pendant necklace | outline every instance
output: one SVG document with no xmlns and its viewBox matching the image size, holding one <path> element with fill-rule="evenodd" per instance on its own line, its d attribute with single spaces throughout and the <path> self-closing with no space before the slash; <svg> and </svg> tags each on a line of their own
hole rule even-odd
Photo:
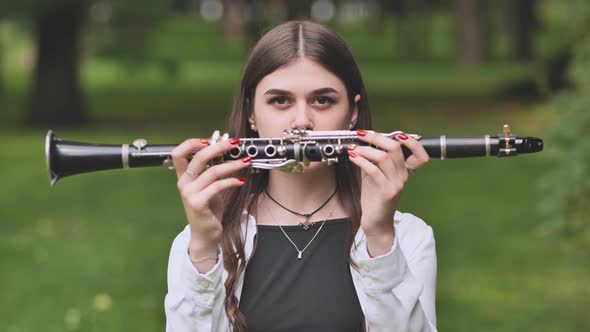
<svg viewBox="0 0 590 332">
<path fill-rule="evenodd" d="M 310 228 L 315 224 L 315 222 L 311 223 L 309 223 L 309 221 L 313 214 L 314 214 L 320 210 L 334 197 L 337 192 L 337 189 L 329 196 L 327 200 L 322 203 L 318 208 L 313 211 L 309 213 L 300 213 L 292 210 L 284 206 L 276 200 L 268 193 L 267 189 L 264 189 L 265 193 L 271 200 L 282 208 L 292 213 L 306 218 L 304 222 L 300 222 L 299 224 L 303 229 L 307 231 Z"/>
<path fill-rule="evenodd" d="M 332 212 L 331 211 L 327 218 L 325 218 L 320 226 L 312 238 L 305 247 L 301 250 L 300 251 L 298 247 L 297 246 L 291 239 L 284 230 L 280 224 L 279 225 L 280 228 L 283 233 L 295 248 L 297 250 L 298 254 L 297 258 L 300 260 L 302 259 L 302 255 L 305 250 L 306 250 L 316 237 L 319 233 L 323 227 L 327 219 L 332 216 Z"/>
<path fill-rule="evenodd" d="M 301 261 L 303 252 L 306 250 L 317 236 L 322 229 L 327 219 L 329 219 L 333 214 L 335 207 L 334 207 L 330 213 L 328 215 L 322 222 L 320 226 L 312 238 L 304 248 L 300 250 L 294 242 L 287 234 L 283 228 L 282 225 L 278 225 L 281 230 L 285 236 L 294 247 L 298 253 L 297 258 L 297 259 Z M 275 221 L 276 219 L 272 214 L 271 210 L 267 210 L 270 215 Z"/>
</svg>

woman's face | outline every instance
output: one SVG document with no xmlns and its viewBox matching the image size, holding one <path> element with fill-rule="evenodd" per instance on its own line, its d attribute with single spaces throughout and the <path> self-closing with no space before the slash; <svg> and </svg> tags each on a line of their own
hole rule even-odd
<svg viewBox="0 0 590 332">
<path fill-rule="evenodd" d="M 281 67 L 263 78 L 256 87 L 253 113 L 249 120 L 255 123 L 260 137 L 282 137 L 284 129 L 300 128 L 319 131 L 324 130 L 344 130 L 349 128 L 349 124 L 355 124 L 358 112 L 356 105 L 351 113 L 350 111 L 347 92 L 343 83 L 338 77 L 314 60 L 304 57 L 300 57 Z M 355 102 L 361 97 L 355 96 Z"/>
</svg>

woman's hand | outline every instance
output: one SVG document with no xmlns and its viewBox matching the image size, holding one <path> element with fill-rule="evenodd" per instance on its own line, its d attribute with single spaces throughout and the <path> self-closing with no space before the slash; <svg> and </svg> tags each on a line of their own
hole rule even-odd
<svg viewBox="0 0 590 332">
<path fill-rule="evenodd" d="M 233 173 L 247 167 L 251 162 L 251 158 L 247 157 L 240 160 L 218 164 L 207 168 L 208 163 L 216 157 L 233 149 L 239 142 L 238 138 L 218 142 L 212 145 L 208 145 L 208 140 L 195 138 L 186 140 L 171 152 L 178 179 L 177 185 L 191 230 L 191 238 L 190 253 L 198 253 L 209 254 L 212 249 L 216 250 L 222 234 L 222 225 L 221 220 L 225 204 L 222 200 L 222 192 L 232 187 L 241 186 L 246 179 L 228 177 Z M 189 163 L 187 157 L 193 151 L 198 151 Z"/>
<path fill-rule="evenodd" d="M 361 204 L 362 211 L 361 226 L 367 238 L 370 252 L 376 254 L 388 252 L 393 242 L 394 233 L 393 218 L 401 194 L 409 177 L 409 169 L 416 170 L 429 161 L 429 156 L 420 143 L 416 140 L 404 134 L 397 135 L 399 142 L 372 131 L 357 130 L 359 139 L 376 147 L 366 146 L 348 146 L 349 159 L 360 168 L 362 177 Z M 412 155 L 405 161 L 401 148 L 402 144 L 412 151 Z"/>
</svg>

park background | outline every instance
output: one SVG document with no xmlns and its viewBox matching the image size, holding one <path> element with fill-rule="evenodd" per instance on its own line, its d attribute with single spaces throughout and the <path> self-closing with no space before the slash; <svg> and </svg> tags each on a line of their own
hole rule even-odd
<svg viewBox="0 0 590 332">
<path fill-rule="evenodd" d="M 109 171 L 64 178 L 50 189 L 44 157 L 44 137 L 49 128 L 65 139 L 85 142 L 123 144 L 141 136 L 151 143 L 178 143 L 189 137 L 207 137 L 215 129 L 225 129 L 232 98 L 250 46 L 267 29 L 287 19 L 309 17 L 331 26 L 348 42 L 362 70 L 368 90 L 376 131 L 402 130 L 427 136 L 499 134 L 503 124 L 510 123 L 514 135 L 543 137 L 547 150 L 538 154 L 499 159 L 433 160 L 410 179 L 398 209 L 418 215 L 434 227 L 438 257 L 437 317 L 439 331 L 590 331 L 590 254 L 589 208 L 590 100 L 590 4 L 584 0 L 377 0 L 365 1 L 343 0 L 224 0 L 23 0 L 0 2 L 0 307 L 0 331 L 163 331 L 165 324 L 166 267 L 170 244 L 186 223 L 173 172 L 160 168 Z"/>
</svg>

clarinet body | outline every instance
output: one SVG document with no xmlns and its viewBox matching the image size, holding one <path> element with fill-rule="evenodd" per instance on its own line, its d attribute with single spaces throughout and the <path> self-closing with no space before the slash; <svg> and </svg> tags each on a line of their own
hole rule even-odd
<svg viewBox="0 0 590 332">
<path fill-rule="evenodd" d="M 359 140 L 356 131 L 313 131 L 297 130 L 285 130 L 283 138 L 240 138 L 240 143 L 229 152 L 213 160 L 211 164 L 215 164 L 239 159 L 246 156 L 252 157 L 251 168 L 256 169 L 276 169 L 287 172 L 301 171 L 311 162 L 319 161 L 326 164 L 342 162 L 348 158 L 346 146 L 350 144 L 367 145 L 364 141 Z M 97 144 L 66 141 L 59 138 L 50 130 L 46 137 L 45 151 L 47 167 L 50 175 L 50 182 L 53 186 L 60 178 L 76 174 L 112 169 L 146 167 L 163 165 L 173 168 L 171 152 L 177 145 L 149 144 L 143 139 L 137 139 L 131 144 Z M 498 135 L 468 136 L 463 137 L 457 136 L 424 137 L 413 134 L 405 134 L 418 140 L 432 159 L 464 158 L 469 157 L 506 157 L 542 151 L 544 142 L 539 138 L 531 137 L 520 137 L 510 134 L 510 128 L 505 124 L 503 134 Z M 228 140 L 227 134 L 220 136 L 217 130 L 209 140 L 209 144 L 214 144 L 219 140 Z M 397 140 L 399 131 L 382 135 Z M 408 158 L 411 154 L 410 150 L 402 146 L 404 157 Z"/>
</svg>

